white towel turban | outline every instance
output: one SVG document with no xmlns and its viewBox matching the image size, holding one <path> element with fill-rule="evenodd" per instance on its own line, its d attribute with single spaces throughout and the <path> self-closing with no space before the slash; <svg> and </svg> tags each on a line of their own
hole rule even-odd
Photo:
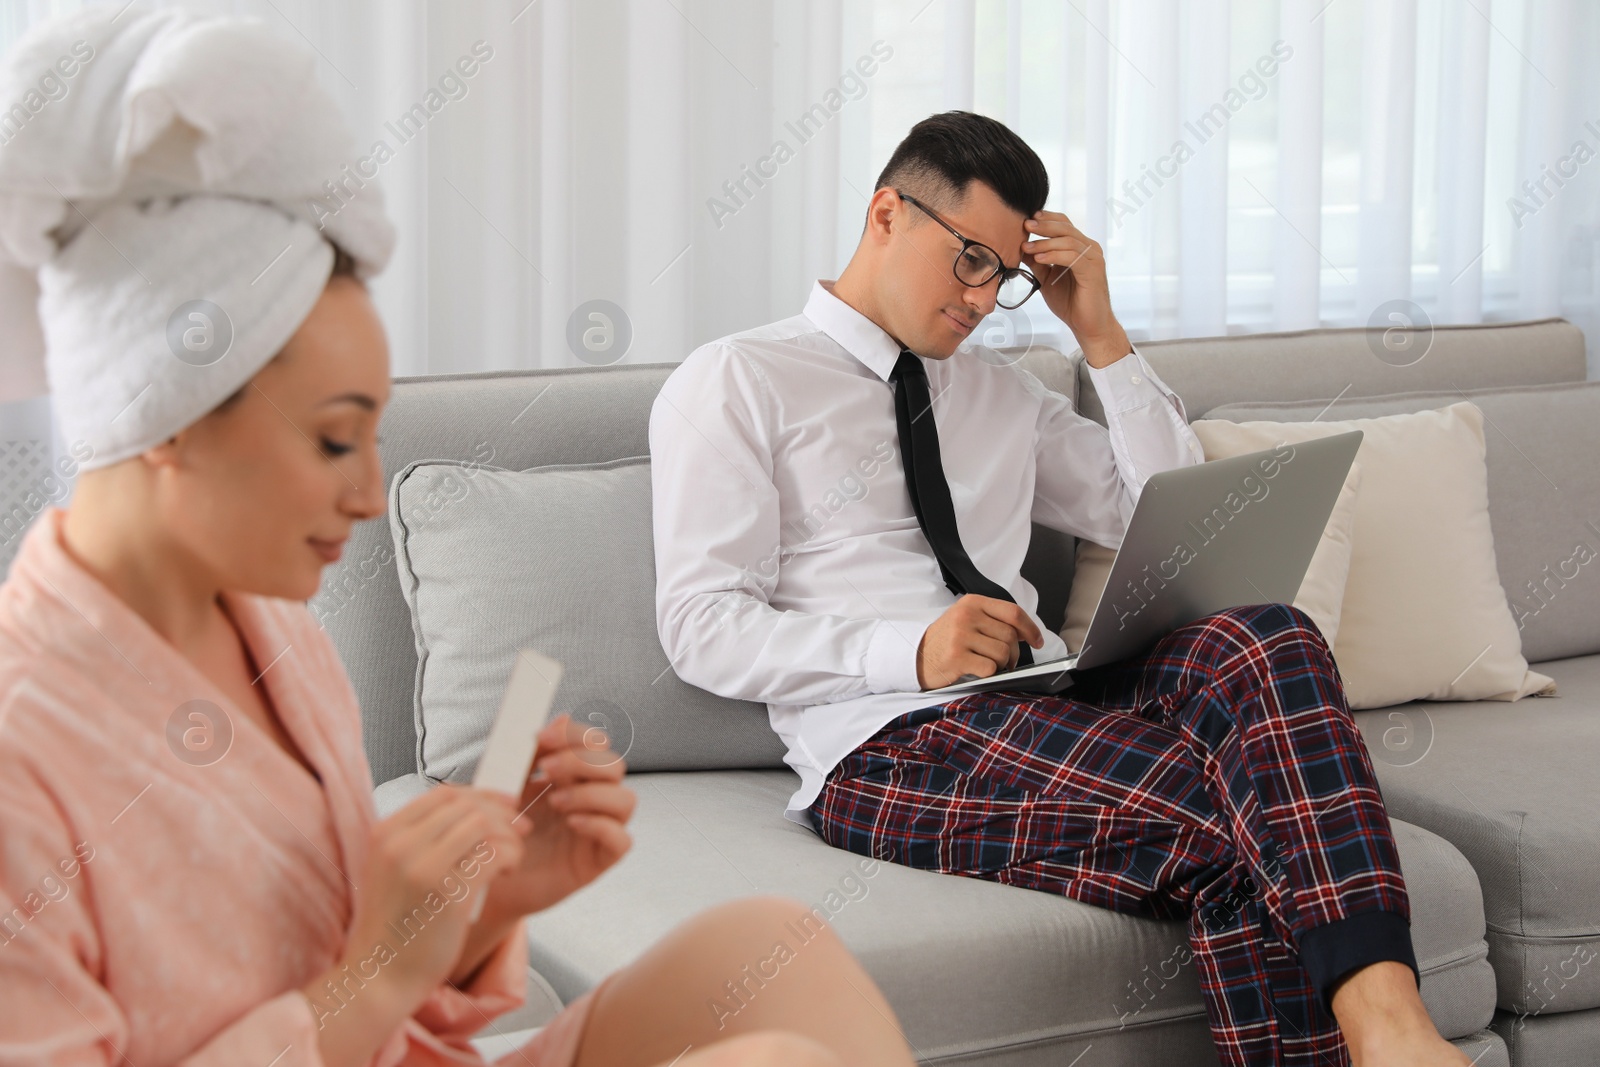
<svg viewBox="0 0 1600 1067">
<path fill-rule="evenodd" d="M 0 361 L 0 401 L 25 395 L 47 380 L 63 439 L 94 469 L 138 455 L 197 420 L 245 383 L 282 347 L 318 300 L 332 270 L 332 241 L 354 257 L 358 276 L 371 277 L 385 266 L 395 241 L 376 180 L 353 189 L 342 172 L 355 147 L 335 102 L 318 83 L 314 53 L 253 19 L 201 16 L 173 10 L 142 12 L 118 4 L 37 25 L 0 63 Z"/>
</svg>

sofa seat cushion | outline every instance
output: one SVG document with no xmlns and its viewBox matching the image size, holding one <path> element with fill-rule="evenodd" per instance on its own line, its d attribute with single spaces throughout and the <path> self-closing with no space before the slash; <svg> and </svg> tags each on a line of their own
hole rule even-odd
<svg viewBox="0 0 1600 1067">
<path fill-rule="evenodd" d="M 1123 915 L 1053 895 L 875 861 L 830 847 L 811 831 L 781 817 L 795 777 L 785 770 L 638 774 L 629 778 L 640 800 L 631 828 L 636 845 L 620 864 L 583 892 L 528 920 L 532 965 L 568 1001 L 629 961 L 680 921 L 717 902 L 754 894 L 780 894 L 811 904 L 828 920 L 884 990 L 921 1059 L 1042 1046 L 1058 1053 L 1094 1044 L 1096 1063 L 1213 1062 L 1201 995 L 1183 923 Z M 1486 1027 L 1493 1013 L 1494 983 L 1486 958 L 1481 905 L 1472 869 L 1450 844 L 1412 825 L 1394 824 L 1413 909 L 1413 940 L 1424 975 L 1424 999 L 1444 1035 L 1459 1038 Z"/>
<path fill-rule="evenodd" d="M 1596 1050 L 1600 1048 L 1600 1010 L 1590 1010 L 1543 1016 L 1525 1016 L 1519 1013 L 1498 1012 L 1491 1028 L 1502 1039 L 1511 1062 L 1516 1067 L 1591 1067 L 1596 1061 Z"/>
<path fill-rule="evenodd" d="M 1558 696 L 1515 703 L 1419 703 L 1355 713 L 1371 753 L 1387 807 L 1394 817 L 1422 826 L 1454 844 L 1475 868 L 1483 893 L 1490 958 L 1498 983 L 1498 1005 L 1509 1012 L 1546 1014 L 1600 1007 L 1600 768 L 1600 655 L 1537 664 L 1537 669 L 1557 680 Z"/>
</svg>

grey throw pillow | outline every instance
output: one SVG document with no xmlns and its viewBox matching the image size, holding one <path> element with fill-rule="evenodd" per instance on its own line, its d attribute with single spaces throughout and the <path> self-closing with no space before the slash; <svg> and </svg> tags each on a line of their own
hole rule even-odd
<svg viewBox="0 0 1600 1067">
<path fill-rule="evenodd" d="M 565 667 L 554 710 L 607 733 L 632 770 L 662 770 L 782 766 L 782 744 L 770 729 L 764 705 L 718 697 L 681 681 L 669 666 L 655 629 L 650 459 L 637 457 L 599 464 L 548 466 L 518 472 L 459 461 L 430 460 L 411 463 L 393 477 L 388 506 L 402 591 L 409 606 L 418 659 L 414 696 L 420 772 L 435 780 L 470 781 L 519 647 L 532 648 L 561 661 Z"/>
</svg>

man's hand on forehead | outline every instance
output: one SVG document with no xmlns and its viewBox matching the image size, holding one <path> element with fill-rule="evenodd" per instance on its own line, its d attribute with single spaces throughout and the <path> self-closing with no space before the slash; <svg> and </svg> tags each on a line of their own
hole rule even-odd
<svg viewBox="0 0 1600 1067">
<path fill-rule="evenodd" d="M 1023 223 L 1031 238 L 1021 244 L 1022 259 L 1040 280 L 1040 291 L 1052 312 L 1071 329 L 1090 366 L 1106 366 L 1131 351 L 1131 344 L 1111 308 L 1106 264 L 1101 246 L 1087 236 L 1062 212 L 1041 210 Z"/>
</svg>

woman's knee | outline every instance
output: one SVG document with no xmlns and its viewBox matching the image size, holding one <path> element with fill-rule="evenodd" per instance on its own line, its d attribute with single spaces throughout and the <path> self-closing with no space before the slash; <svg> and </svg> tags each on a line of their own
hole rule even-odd
<svg viewBox="0 0 1600 1067">
<path fill-rule="evenodd" d="M 689 921 L 688 926 L 700 928 L 720 941 L 771 949 L 776 941 L 792 942 L 797 940 L 809 945 L 816 943 L 831 951 L 842 947 L 830 924 L 816 909 L 795 899 L 777 895 L 755 895 L 726 902 L 707 909 Z"/>
<path fill-rule="evenodd" d="M 795 1033 L 780 1031 L 762 1031 L 728 1039 L 707 1048 L 703 1054 L 704 1058 L 693 1061 L 692 1067 L 841 1067 L 842 1061 L 831 1051 L 813 1039 Z"/>
</svg>

